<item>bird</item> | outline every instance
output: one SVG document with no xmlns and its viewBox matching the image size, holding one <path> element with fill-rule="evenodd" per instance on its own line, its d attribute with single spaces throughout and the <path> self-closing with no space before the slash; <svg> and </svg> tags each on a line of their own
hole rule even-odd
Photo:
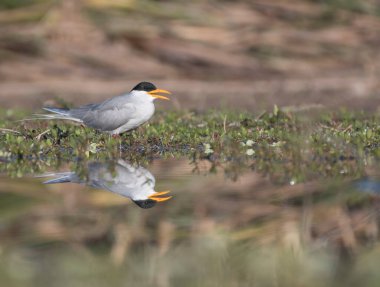
<svg viewBox="0 0 380 287">
<path fill-rule="evenodd" d="M 44 181 L 43 184 L 73 183 L 84 184 L 96 189 L 101 189 L 109 191 L 131 199 L 135 204 L 144 209 L 150 208 L 156 205 L 157 202 L 163 202 L 169 200 L 173 196 L 166 196 L 170 191 L 157 192 L 154 190 L 155 184 L 155 178 L 148 170 L 141 166 L 134 166 L 125 160 L 119 159 L 115 162 L 107 161 L 103 162 L 99 161 L 95 161 L 87 163 L 87 168 L 88 174 L 84 177 L 75 172 L 70 171 L 54 173 L 48 173 L 36 176 L 37 177 L 50 177 L 51 179 Z"/>
<path fill-rule="evenodd" d="M 52 119 L 69 120 L 74 121 L 103 132 L 116 136 L 127 131 L 133 130 L 146 122 L 153 116 L 155 109 L 153 101 L 157 99 L 166 100 L 170 100 L 169 98 L 159 94 L 171 94 L 169 91 L 157 88 L 155 85 L 149 82 L 139 82 L 130 92 L 104 101 L 100 103 L 84 105 L 76 108 L 68 109 L 50 107 L 46 107 L 42 109 L 51 113 L 49 114 L 35 114 L 33 120 L 40 119 L 50 120 Z"/>
</svg>

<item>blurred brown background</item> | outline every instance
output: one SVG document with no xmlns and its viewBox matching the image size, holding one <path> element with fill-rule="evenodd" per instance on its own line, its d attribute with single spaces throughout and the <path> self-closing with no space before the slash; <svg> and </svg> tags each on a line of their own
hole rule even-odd
<svg viewBox="0 0 380 287">
<path fill-rule="evenodd" d="M 174 93 L 174 101 L 160 107 L 200 109 L 224 107 L 258 111 L 270 108 L 275 104 L 296 109 L 315 107 L 324 107 L 332 109 L 343 106 L 353 109 L 378 110 L 380 106 L 378 74 L 380 70 L 380 0 L 336 0 L 208 1 L 98 0 L 0 0 L 0 106 L 7 108 L 31 108 L 37 110 L 45 104 L 59 104 L 61 100 L 75 104 L 82 104 L 107 98 L 128 91 L 139 81 L 147 80 Z"/>
</svg>

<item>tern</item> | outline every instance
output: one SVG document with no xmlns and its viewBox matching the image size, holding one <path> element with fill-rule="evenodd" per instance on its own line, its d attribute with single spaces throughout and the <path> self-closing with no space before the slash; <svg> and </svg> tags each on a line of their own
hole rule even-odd
<svg viewBox="0 0 380 287">
<path fill-rule="evenodd" d="M 155 110 L 154 101 L 155 99 L 169 100 L 169 98 L 159 94 L 171 94 L 168 90 L 157 89 L 155 85 L 149 82 L 141 82 L 134 87 L 130 92 L 107 100 L 100 103 L 81 106 L 77 108 L 67 109 L 48 107 L 42 109 L 51 113 L 49 114 L 37 114 L 34 119 L 57 119 L 74 121 L 93 128 L 100 131 L 108 133 L 115 136 L 138 127 L 150 119 L 153 115 Z"/>
<path fill-rule="evenodd" d="M 154 189 L 155 185 L 155 177 L 146 169 L 140 166 L 136 167 L 123 160 L 119 159 L 116 163 L 106 162 L 92 162 L 88 163 L 87 168 L 88 173 L 85 178 L 72 171 L 56 173 L 49 173 L 37 176 L 38 177 L 54 177 L 44 182 L 44 184 L 71 183 L 85 184 L 93 188 L 107 190 L 125 197 L 129 198 L 140 207 L 146 209 L 155 206 L 157 202 L 161 202 L 169 200 L 172 196 L 163 196 L 169 193 L 169 191 L 156 192 Z"/>
</svg>

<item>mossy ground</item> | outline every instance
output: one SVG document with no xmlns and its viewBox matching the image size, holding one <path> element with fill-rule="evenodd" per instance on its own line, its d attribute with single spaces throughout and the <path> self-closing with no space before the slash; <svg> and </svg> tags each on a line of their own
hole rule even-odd
<svg viewBox="0 0 380 287">
<path fill-rule="evenodd" d="M 378 158 L 380 154 L 380 118 L 375 115 L 342 111 L 335 113 L 320 113 L 313 115 L 302 113 L 285 113 L 276 107 L 270 112 L 266 112 L 259 115 L 222 111 L 210 111 L 206 113 L 186 112 L 158 112 L 150 122 L 133 131 L 123 134 L 118 138 L 113 138 L 106 134 L 65 121 L 17 121 L 28 116 L 25 112 L 5 111 L 0 123 L 1 132 L 0 139 L 0 155 L 7 171 L 13 170 L 17 176 L 27 172 L 39 172 L 46 166 L 58 166 L 60 162 L 84 159 L 89 160 L 100 160 L 122 157 L 134 162 L 142 162 L 158 157 L 186 156 L 194 160 L 206 158 L 217 165 L 222 162 L 238 167 L 247 166 L 271 175 L 276 179 L 302 181 L 314 176 L 329 175 L 335 176 L 360 174 L 364 163 L 369 158 Z"/>
</svg>

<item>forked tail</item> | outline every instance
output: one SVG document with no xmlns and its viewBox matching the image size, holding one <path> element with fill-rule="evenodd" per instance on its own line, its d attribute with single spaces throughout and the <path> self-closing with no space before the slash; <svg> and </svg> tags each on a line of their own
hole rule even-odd
<svg viewBox="0 0 380 287">
<path fill-rule="evenodd" d="M 82 122 L 82 120 L 78 118 L 70 116 L 70 111 L 69 109 L 55 108 L 54 108 L 47 107 L 42 109 L 52 113 L 48 114 L 33 114 L 33 118 L 23 119 L 26 120 L 49 120 L 53 119 L 58 120 L 69 120 L 78 122 Z"/>
</svg>

